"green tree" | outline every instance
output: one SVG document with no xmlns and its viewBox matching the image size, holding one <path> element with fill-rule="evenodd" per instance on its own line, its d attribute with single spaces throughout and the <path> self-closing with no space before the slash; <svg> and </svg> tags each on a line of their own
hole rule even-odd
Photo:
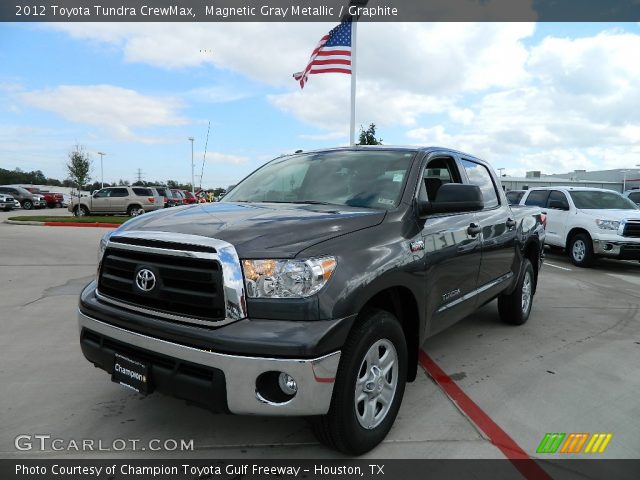
<svg viewBox="0 0 640 480">
<path fill-rule="evenodd" d="M 381 138 L 379 139 L 376 138 L 376 128 L 374 123 L 371 123 L 367 129 L 368 130 L 364 130 L 362 126 L 360 128 L 360 132 L 358 145 L 381 145 L 383 140 Z"/>
<path fill-rule="evenodd" d="M 69 178 L 78 187 L 78 196 L 80 196 L 80 191 L 84 185 L 88 183 L 91 178 L 90 174 L 91 170 L 91 161 L 85 151 L 83 146 L 77 144 L 72 151 L 68 154 L 69 160 L 66 166 Z"/>
</svg>

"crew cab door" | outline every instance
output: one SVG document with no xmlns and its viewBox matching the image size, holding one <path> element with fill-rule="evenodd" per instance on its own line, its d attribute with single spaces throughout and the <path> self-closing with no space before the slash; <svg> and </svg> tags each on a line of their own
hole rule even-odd
<svg viewBox="0 0 640 480">
<path fill-rule="evenodd" d="M 498 194 L 499 187 L 485 164 L 468 159 L 462 158 L 461 162 L 469 183 L 478 186 L 483 194 L 484 209 L 476 214 L 476 221 L 480 229 L 480 239 L 482 252 L 477 285 L 477 297 L 478 304 L 482 304 L 504 289 L 513 279 L 516 257 L 515 245 L 516 235 L 516 219 L 504 197 Z"/>
<path fill-rule="evenodd" d="M 546 204 L 546 208 L 543 208 L 543 213 L 547 215 L 546 236 L 546 242 L 556 245 L 564 245 L 567 231 L 567 224 L 569 217 L 570 204 L 564 192 L 553 190 L 549 194 Z"/>
<path fill-rule="evenodd" d="M 426 300 L 427 314 L 430 319 L 430 333 L 434 333 L 445 328 L 454 322 L 470 314 L 474 309 L 476 304 L 474 292 L 476 288 L 481 256 L 479 236 L 470 232 L 470 228 L 477 223 L 476 213 L 472 212 L 449 212 L 428 215 L 422 226 L 422 236 L 425 254 Z M 433 154 L 429 156 L 421 178 L 418 195 L 431 201 L 435 200 L 439 187 L 445 183 L 463 183 L 458 164 L 452 156 Z"/>
</svg>

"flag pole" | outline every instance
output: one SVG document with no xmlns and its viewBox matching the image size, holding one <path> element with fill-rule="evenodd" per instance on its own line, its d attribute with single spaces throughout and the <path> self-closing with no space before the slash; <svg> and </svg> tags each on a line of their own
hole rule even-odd
<svg viewBox="0 0 640 480">
<path fill-rule="evenodd" d="M 357 18 L 354 16 L 351 23 L 351 41 L 352 45 L 351 58 L 351 87 L 350 110 L 350 146 L 355 146 L 355 123 L 356 101 L 356 60 L 357 50 L 356 46 L 357 36 Z"/>
</svg>

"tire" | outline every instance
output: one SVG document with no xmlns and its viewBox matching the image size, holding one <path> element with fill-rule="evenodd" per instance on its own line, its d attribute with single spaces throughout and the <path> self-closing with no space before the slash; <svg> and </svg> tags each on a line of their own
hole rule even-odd
<svg viewBox="0 0 640 480">
<path fill-rule="evenodd" d="M 328 414 L 311 418 L 312 428 L 319 441 L 329 447 L 350 455 L 361 455 L 371 450 L 385 438 L 394 422 L 401 404 L 406 382 L 408 357 L 406 341 L 400 323 L 391 313 L 381 310 L 370 310 L 364 314 L 364 320 L 356 326 L 349 336 L 344 346 L 336 379 L 330 408 Z"/>
<path fill-rule="evenodd" d="M 578 233 L 570 239 L 568 247 L 568 252 L 571 262 L 576 266 L 584 268 L 590 267 L 594 261 L 593 244 L 592 240 L 588 234 L 584 233 Z"/>
<path fill-rule="evenodd" d="M 73 211 L 75 217 L 80 217 L 86 216 L 90 213 L 87 207 L 83 205 L 79 205 L 81 206 L 76 206 Z"/>
<path fill-rule="evenodd" d="M 10 210 L 13 208 L 10 207 L 2 209 L 6 212 L 12 211 Z"/>
<path fill-rule="evenodd" d="M 533 301 L 533 295 L 535 283 L 535 274 L 531 262 L 525 258 L 523 265 L 523 272 L 514 291 L 510 295 L 502 294 L 498 299 L 498 310 L 502 321 L 514 325 L 521 325 L 527 322 L 529 318 Z"/>
<path fill-rule="evenodd" d="M 26 200 L 22 203 L 22 207 L 26 210 L 30 210 L 33 209 L 33 204 L 31 200 Z"/>
<path fill-rule="evenodd" d="M 136 217 L 145 213 L 144 209 L 141 207 L 136 205 L 132 205 L 128 207 L 127 211 L 127 215 L 131 217 Z"/>
</svg>

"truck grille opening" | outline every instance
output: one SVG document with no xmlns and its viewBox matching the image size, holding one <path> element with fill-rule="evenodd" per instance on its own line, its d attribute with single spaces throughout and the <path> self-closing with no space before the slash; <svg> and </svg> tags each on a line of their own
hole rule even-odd
<svg viewBox="0 0 640 480">
<path fill-rule="evenodd" d="M 640 237 L 640 221 L 634 221 L 628 220 L 624 227 L 623 234 L 623 236 L 628 237 L 632 237 L 636 238 Z"/>
<path fill-rule="evenodd" d="M 108 248 L 103 257 L 99 278 L 98 289 L 102 295 L 131 305 L 173 315 L 211 321 L 221 321 L 225 318 L 223 283 L 221 267 L 217 260 L 174 256 Z M 136 282 L 136 275 L 142 268 L 153 272 L 155 279 L 152 288 L 147 291 L 142 290 Z"/>
</svg>

